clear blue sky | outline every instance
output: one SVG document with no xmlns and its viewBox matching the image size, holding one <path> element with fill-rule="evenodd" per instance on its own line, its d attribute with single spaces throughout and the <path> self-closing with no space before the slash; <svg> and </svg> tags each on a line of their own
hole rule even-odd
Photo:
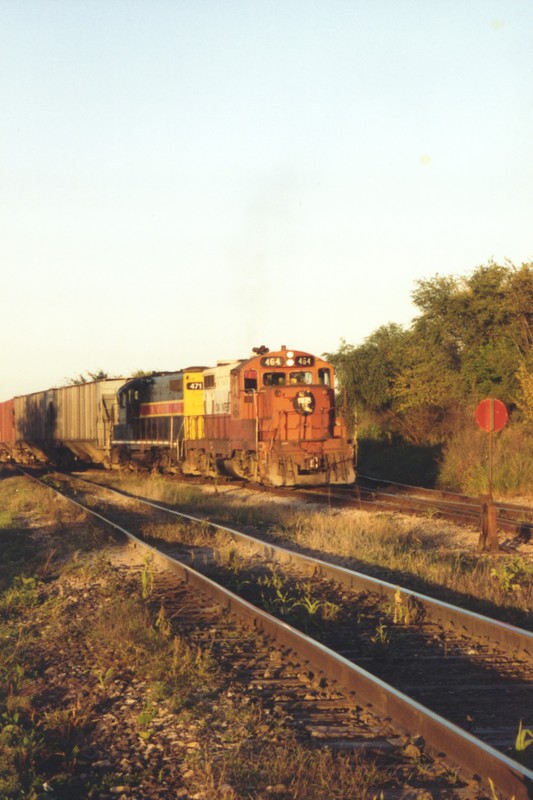
<svg viewBox="0 0 533 800">
<path fill-rule="evenodd" d="M 383 323 L 409 324 L 416 311 L 409 301 L 417 279 L 443 274 L 465 275 L 490 259 L 520 262 L 533 260 L 533 3 L 529 0 L 93 0 L 0 0 L 0 200 L 1 318 L 0 399 L 65 383 L 64 378 L 101 368 L 116 376 L 138 369 L 170 369 L 248 355 L 253 345 L 286 346 L 320 353 L 337 349 L 342 339 L 356 345 Z"/>
</svg>

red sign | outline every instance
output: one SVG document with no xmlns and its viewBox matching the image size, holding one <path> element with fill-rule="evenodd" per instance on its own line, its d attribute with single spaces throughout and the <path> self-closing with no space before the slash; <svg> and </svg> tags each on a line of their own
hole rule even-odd
<svg viewBox="0 0 533 800">
<path fill-rule="evenodd" d="M 476 410 L 475 417 L 477 424 L 484 430 L 490 432 L 495 432 L 499 431 L 504 427 L 508 420 L 508 414 L 506 406 L 500 400 L 493 398 L 487 398 L 479 403 Z"/>
</svg>

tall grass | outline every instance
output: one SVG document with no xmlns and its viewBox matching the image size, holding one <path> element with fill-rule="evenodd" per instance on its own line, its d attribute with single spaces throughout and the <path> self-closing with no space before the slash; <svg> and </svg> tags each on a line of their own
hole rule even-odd
<svg viewBox="0 0 533 800">
<path fill-rule="evenodd" d="M 484 494 L 488 492 L 489 458 L 489 434 L 472 426 L 457 433 L 449 442 L 444 449 L 438 483 L 443 488 L 457 489 L 469 494 Z M 530 427 L 514 425 L 492 434 L 493 487 L 495 493 L 505 498 L 520 495 L 533 495 L 533 432 Z"/>
</svg>

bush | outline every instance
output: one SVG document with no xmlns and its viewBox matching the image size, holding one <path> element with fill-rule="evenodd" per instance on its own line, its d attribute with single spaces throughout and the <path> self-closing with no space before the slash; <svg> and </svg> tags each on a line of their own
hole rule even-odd
<svg viewBox="0 0 533 800">
<path fill-rule="evenodd" d="M 454 435 L 445 447 L 438 482 L 439 487 L 462 491 L 471 494 L 483 494 L 488 492 L 489 474 L 489 434 L 474 428 L 470 425 Z M 533 490 L 533 433 L 530 426 L 523 425 L 511 425 L 500 432 L 492 435 L 493 491 L 500 495 L 510 495 L 531 494 Z"/>
</svg>

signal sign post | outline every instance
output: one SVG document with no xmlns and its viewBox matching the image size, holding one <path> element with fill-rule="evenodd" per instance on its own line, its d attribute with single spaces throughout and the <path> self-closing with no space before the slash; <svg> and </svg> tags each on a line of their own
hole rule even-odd
<svg viewBox="0 0 533 800">
<path fill-rule="evenodd" d="M 492 437 L 493 433 L 502 430 L 508 420 L 508 414 L 506 406 L 499 400 L 495 398 L 487 398 L 479 403 L 476 410 L 475 417 L 477 423 L 481 428 L 489 433 L 489 478 L 488 483 L 489 494 L 482 499 L 482 511 L 480 545 L 481 549 L 487 549 L 487 541 L 491 550 L 499 551 L 499 545 L 497 533 L 496 509 L 493 502 L 493 458 Z"/>
</svg>

